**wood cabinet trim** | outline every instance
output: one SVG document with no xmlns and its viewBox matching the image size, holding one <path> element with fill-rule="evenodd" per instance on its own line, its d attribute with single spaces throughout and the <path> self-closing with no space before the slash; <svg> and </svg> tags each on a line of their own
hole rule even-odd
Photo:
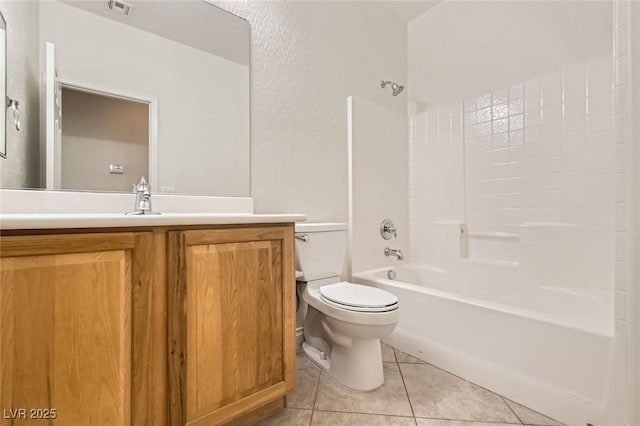
<svg viewBox="0 0 640 426">
<path fill-rule="evenodd" d="M 283 368 L 286 388 L 286 392 L 292 391 L 295 387 L 296 383 L 296 313 L 296 290 L 295 267 L 294 225 L 292 224 L 287 227 L 283 241 L 283 282 L 284 288 L 283 331 L 283 350 L 285 355 Z"/>
<path fill-rule="evenodd" d="M 211 413 L 204 415 L 186 423 L 186 426 L 203 426 L 220 425 L 226 423 L 235 418 L 244 415 L 277 399 L 283 397 L 286 391 L 286 386 L 282 383 L 278 383 L 240 400 L 220 408 Z"/>
<path fill-rule="evenodd" d="M 133 249 L 135 245 L 135 233 L 112 233 L 110 234 L 76 234 L 27 236 L 6 236 L 1 238 L 0 245 L 0 257 L 34 256 L 39 255 L 56 254 L 79 253 L 97 251 L 124 250 Z"/>
<path fill-rule="evenodd" d="M 260 421 L 275 414 L 277 412 L 286 407 L 286 396 L 274 400 L 252 410 L 247 413 L 233 419 L 225 423 L 224 426 L 240 426 L 255 425 Z"/>
<path fill-rule="evenodd" d="M 186 281 L 185 258 L 185 236 L 183 232 L 171 232 L 167 234 L 167 314 L 168 318 L 167 351 L 169 355 L 168 370 L 169 399 L 168 416 L 170 425 L 181 425 L 185 423 L 186 415 L 186 396 L 184 390 L 185 379 L 186 343 L 186 335 L 183 331 L 186 319 Z"/>
<path fill-rule="evenodd" d="M 132 424 L 167 424 L 167 402 L 168 398 L 166 337 L 167 333 L 166 314 L 166 275 L 164 270 L 166 262 L 166 233 L 143 232 L 135 234 L 135 246 L 133 259 L 134 289 L 132 300 L 132 314 L 133 322 L 131 355 L 133 364 L 131 387 L 133 401 Z"/>
<path fill-rule="evenodd" d="M 240 229 L 219 229 L 201 230 L 185 231 L 185 246 L 243 242 L 267 240 L 283 240 L 288 227 L 280 226 L 271 228 L 257 227 L 247 227 Z"/>
</svg>

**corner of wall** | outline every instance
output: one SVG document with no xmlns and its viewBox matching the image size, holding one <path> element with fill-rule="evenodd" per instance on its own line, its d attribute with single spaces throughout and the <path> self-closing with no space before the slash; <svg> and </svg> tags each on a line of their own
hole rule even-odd
<svg viewBox="0 0 640 426">
<path fill-rule="evenodd" d="M 632 167 L 633 177 L 633 212 L 632 216 L 634 221 L 633 226 L 634 234 L 632 240 L 632 244 L 634 251 L 633 260 L 634 266 L 630 282 L 628 306 L 630 319 L 628 335 L 630 339 L 629 344 L 630 373 L 631 381 L 631 407 L 635 407 L 629 424 L 640 424 L 640 310 L 640 170 L 636 167 Z M 640 27 L 640 3 L 629 0 L 630 10 L 629 18 L 630 28 L 629 34 L 630 38 L 630 88 L 632 116 L 631 140 L 632 150 L 632 164 L 640 165 L 640 77 Z"/>
</svg>

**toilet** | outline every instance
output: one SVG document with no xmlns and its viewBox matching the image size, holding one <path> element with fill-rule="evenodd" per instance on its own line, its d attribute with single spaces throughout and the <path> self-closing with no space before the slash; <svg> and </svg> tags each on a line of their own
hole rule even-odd
<svg viewBox="0 0 640 426">
<path fill-rule="evenodd" d="M 307 305 L 307 311 L 304 322 L 304 340 L 302 347 L 305 355 L 342 385 L 358 391 L 369 391 L 380 387 L 384 382 L 380 339 L 388 335 L 394 330 L 399 318 L 399 306 L 397 297 L 386 291 L 377 288 L 341 281 L 339 276 L 345 259 L 347 240 L 347 225 L 342 223 L 297 223 L 295 227 L 296 249 L 296 268 L 299 272 L 298 281 L 305 285 L 302 298 Z"/>
</svg>

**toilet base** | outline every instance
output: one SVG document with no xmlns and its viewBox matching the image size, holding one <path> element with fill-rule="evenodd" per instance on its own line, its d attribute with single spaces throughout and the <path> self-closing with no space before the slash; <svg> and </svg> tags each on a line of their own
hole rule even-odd
<svg viewBox="0 0 640 426">
<path fill-rule="evenodd" d="M 327 354 L 317 349 L 306 342 L 301 345 L 306 356 L 339 383 L 351 389 L 359 391 L 373 391 L 384 384 L 384 375 L 380 339 L 366 339 L 364 340 L 352 340 L 350 346 L 343 346 L 334 344 L 331 350 L 331 354 Z"/>
</svg>

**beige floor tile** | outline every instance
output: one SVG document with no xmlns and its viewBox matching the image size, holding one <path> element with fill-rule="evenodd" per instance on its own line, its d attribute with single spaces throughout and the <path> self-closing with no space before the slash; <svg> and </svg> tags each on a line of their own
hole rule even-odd
<svg viewBox="0 0 640 426">
<path fill-rule="evenodd" d="M 408 363 L 425 364 L 425 362 L 419 359 L 408 354 L 397 349 L 394 349 L 397 361 L 403 363 Z"/>
<path fill-rule="evenodd" d="M 562 426 L 562 424 L 554 420 L 528 408 L 512 401 L 504 399 L 506 402 L 520 419 L 522 422 L 528 425 L 543 426 Z"/>
<path fill-rule="evenodd" d="M 407 416 L 413 416 L 397 363 L 384 363 L 385 384 L 372 392 L 359 392 L 351 390 L 337 383 L 325 373 L 321 374 L 319 387 L 315 405 L 316 410 L 350 412 Z"/>
<path fill-rule="evenodd" d="M 321 369 L 314 364 L 304 355 L 302 354 L 297 356 L 297 380 L 296 389 L 287 395 L 287 407 L 294 408 L 313 409 Z"/>
<path fill-rule="evenodd" d="M 416 417 L 492 422 L 519 423 L 519 421 L 500 396 L 428 364 L 399 364 Z"/>
<path fill-rule="evenodd" d="M 451 420 L 429 419 L 417 418 L 417 425 L 420 426 L 510 426 L 515 423 L 499 423 L 475 422 Z M 518 422 L 517 425 L 521 425 Z"/>
<path fill-rule="evenodd" d="M 295 409 L 291 408 L 285 408 L 274 415 L 258 423 L 256 426 L 309 426 L 311 421 L 312 414 L 312 410 Z"/>
<path fill-rule="evenodd" d="M 383 362 L 396 362 L 396 358 L 394 352 L 394 348 L 384 343 L 381 343 L 382 355 Z"/>
<path fill-rule="evenodd" d="M 415 426 L 415 420 L 411 417 L 403 417 L 365 414 L 349 413 L 326 412 L 322 411 L 314 411 L 312 423 L 313 426 L 356 426 L 360 425 L 365 426 Z"/>
</svg>

